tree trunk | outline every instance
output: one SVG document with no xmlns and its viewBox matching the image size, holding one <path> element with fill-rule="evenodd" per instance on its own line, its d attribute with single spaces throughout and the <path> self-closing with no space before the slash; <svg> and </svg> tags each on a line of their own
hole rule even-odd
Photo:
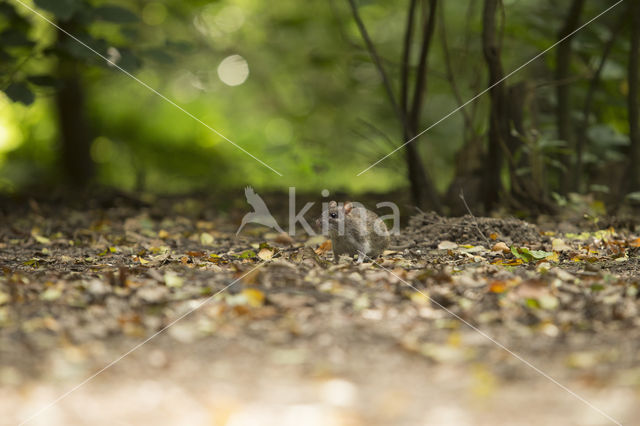
<svg viewBox="0 0 640 426">
<path fill-rule="evenodd" d="M 437 0 L 429 0 L 429 13 L 425 17 L 423 25 L 423 37 L 416 75 L 416 79 L 411 106 L 406 113 L 406 118 L 405 140 L 411 140 L 418 134 L 419 130 L 420 117 L 426 93 L 428 60 L 429 52 L 435 29 L 436 12 Z M 411 184 L 412 197 L 419 208 L 428 207 L 441 214 L 441 203 L 432 180 L 424 167 L 415 141 L 405 145 L 408 170 L 408 177 Z"/>
<path fill-rule="evenodd" d="M 483 54 L 489 70 L 489 79 L 488 83 L 491 88 L 489 92 L 491 100 L 489 133 L 487 153 L 485 161 L 485 167 L 483 175 L 483 198 L 486 211 L 490 211 L 497 204 L 502 189 L 501 178 L 501 172 L 503 161 L 503 155 L 502 150 L 506 145 L 509 133 L 508 120 L 506 105 L 506 93 L 503 81 L 498 83 L 504 75 L 500 58 L 500 47 L 496 34 L 496 14 L 499 0 L 485 0 L 483 12 L 483 28 L 482 32 Z"/>
<path fill-rule="evenodd" d="M 587 144 L 587 131 L 590 123 L 590 119 L 594 96 L 601 80 L 601 76 L 608 59 L 621 28 L 625 22 L 621 21 L 627 17 L 622 15 L 611 30 L 612 32 L 611 36 L 605 45 L 598 65 L 590 80 L 582 111 L 582 123 L 579 128 L 576 143 L 576 158 L 575 169 L 573 172 L 573 189 L 578 192 L 582 192 L 584 188 L 583 173 L 583 159 L 585 147 Z"/>
<path fill-rule="evenodd" d="M 57 73 L 61 86 L 55 96 L 60 136 L 60 162 L 67 181 L 71 186 L 83 187 L 93 178 L 95 168 L 90 154 L 91 134 L 90 128 L 86 118 L 85 95 L 81 77 L 76 60 L 65 55 L 60 55 L 57 69 Z M 58 31 L 58 43 L 61 43 L 66 36 L 62 31 Z M 62 27 L 71 32 L 70 24 L 62 23 Z"/>
<path fill-rule="evenodd" d="M 403 50 L 401 64 L 401 72 L 400 105 L 404 116 L 407 117 L 409 92 L 409 74 L 411 58 L 411 49 L 416 8 L 417 4 L 417 0 L 409 0 L 409 5 L 407 13 L 407 18 L 403 46 Z"/>
<path fill-rule="evenodd" d="M 630 141 L 629 154 L 627 169 L 627 180 L 626 185 L 629 192 L 640 191 L 640 126 L 639 122 L 640 116 L 640 84 L 639 77 L 640 60 L 639 56 L 640 52 L 640 0 L 631 0 L 629 3 L 630 10 L 631 32 L 631 45 L 628 62 L 628 85 L 629 87 L 627 100 L 628 104 L 629 137 Z"/>
<path fill-rule="evenodd" d="M 567 39 L 560 43 L 556 49 L 556 67 L 555 72 L 556 94 L 557 105 L 556 106 L 556 116 L 557 136 L 559 140 L 565 141 L 571 151 L 575 151 L 575 142 L 573 138 L 571 115 L 570 87 L 567 81 L 570 75 L 570 71 L 573 35 Z M 577 28 L 584 4 L 585 0 L 573 0 L 571 4 L 563 25 L 558 34 L 556 39 L 561 40 Z M 572 180 L 566 175 L 572 172 L 573 167 L 567 167 L 567 170 L 561 174 L 560 185 L 560 191 L 565 194 L 571 189 L 570 186 Z M 566 165 L 572 164 L 571 157 L 566 156 L 562 162 Z"/>
</svg>

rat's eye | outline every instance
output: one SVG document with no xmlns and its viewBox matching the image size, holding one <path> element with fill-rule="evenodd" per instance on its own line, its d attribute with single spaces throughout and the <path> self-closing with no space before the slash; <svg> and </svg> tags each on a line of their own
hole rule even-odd
<svg viewBox="0 0 640 426">
<path fill-rule="evenodd" d="M 332 218 L 337 218 L 338 214 L 337 216 L 337 213 L 331 213 L 328 215 Z"/>
</svg>

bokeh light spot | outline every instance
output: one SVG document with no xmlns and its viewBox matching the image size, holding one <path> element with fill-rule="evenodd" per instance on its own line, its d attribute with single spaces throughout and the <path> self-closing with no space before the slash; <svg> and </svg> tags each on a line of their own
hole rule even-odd
<svg viewBox="0 0 640 426">
<path fill-rule="evenodd" d="M 142 11 L 142 18 L 144 22 L 148 25 L 152 26 L 161 25 L 165 20 L 167 16 L 167 11 L 166 7 L 162 4 L 157 2 L 151 2 L 144 7 Z"/>
<path fill-rule="evenodd" d="M 13 111 L 13 106 L 11 102 L 0 97 L 0 154 L 2 153 L 11 151 L 18 147 L 22 142 L 23 135 L 13 118 L 14 118 Z"/>
<path fill-rule="evenodd" d="M 242 9 L 236 6 L 227 6 L 218 12 L 214 19 L 215 24 L 223 31 L 228 33 L 236 31 L 241 28 L 244 23 L 245 19 L 244 13 Z"/>
<path fill-rule="evenodd" d="M 107 138 L 100 136 L 94 140 L 91 146 L 90 153 L 93 160 L 97 163 L 105 163 L 110 161 L 113 156 L 114 150 L 113 142 Z"/>
<path fill-rule="evenodd" d="M 223 83 L 230 86 L 237 86 L 243 84 L 249 76 L 249 69 L 247 61 L 239 55 L 231 55 L 222 60 L 217 69 L 218 76 Z"/>
</svg>

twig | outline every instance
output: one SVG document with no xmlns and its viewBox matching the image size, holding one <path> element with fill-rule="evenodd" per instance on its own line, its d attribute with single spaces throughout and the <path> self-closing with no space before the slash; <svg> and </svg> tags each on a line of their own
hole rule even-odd
<svg viewBox="0 0 640 426">
<path fill-rule="evenodd" d="M 586 134 L 590 116 L 594 96 L 601 79 L 601 75 L 613 46 L 621 28 L 623 28 L 623 24 L 626 14 L 622 14 L 612 31 L 610 38 L 605 44 L 598 66 L 589 83 L 589 87 L 585 99 L 583 109 L 583 122 L 576 141 L 576 160 L 574 174 L 574 189 L 580 193 L 582 183 L 583 157 L 583 152 L 586 139 Z"/>
<path fill-rule="evenodd" d="M 389 146 L 395 147 L 396 143 L 382 130 L 373 124 L 361 118 L 358 120 L 360 121 L 366 126 L 379 135 L 387 142 Z"/>
<path fill-rule="evenodd" d="M 455 98 L 459 106 L 462 106 L 461 110 L 468 129 L 473 129 L 473 121 L 466 108 L 463 107 L 464 102 L 460 93 L 453 71 L 447 37 L 445 18 L 445 14 L 444 3 L 440 9 L 440 21 L 441 39 L 446 78 L 450 84 Z"/>
<path fill-rule="evenodd" d="M 477 230 L 482 237 L 486 242 L 488 246 L 490 245 L 490 241 L 489 240 L 480 229 L 477 219 L 473 213 L 468 205 L 464 196 L 463 190 L 461 188 L 459 196 L 468 212 L 470 214 L 474 221 L 475 226 Z"/>
<path fill-rule="evenodd" d="M 401 123 L 405 128 L 405 121 L 404 116 L 398 105 L 394 95 L 391 83 L 384 68 L 380 58 L 361 18 L 354 0 L 348 0 L 352 13 L 362 37 L 365 42 L 368 51 L 375 64 L 382 79 L 386 91 L 393 108 Z"/>
</svg>

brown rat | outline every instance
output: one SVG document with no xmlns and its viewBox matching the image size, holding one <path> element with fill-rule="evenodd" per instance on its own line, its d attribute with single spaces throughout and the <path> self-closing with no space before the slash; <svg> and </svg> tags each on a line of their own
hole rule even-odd
<svg viewBox="0 0 640 426">
<path fill-rule="evenodd" d="M 331 200 L 327 210 L 323 211 L 322 215 L 316 222 L 318 226 L 322 226 L 323 233 L 327 231 L 332 243 L 335 262 L 344 254 L 351 256 L 358 255 L 358 263 L 362 263 L 366 257 L 375 258 L 382 254 L 389 245 L 390 239 L 388 230 L 384 222 L 374 213 L 358 203 L 347 202 L 343 205 Z"/>
</svg>

